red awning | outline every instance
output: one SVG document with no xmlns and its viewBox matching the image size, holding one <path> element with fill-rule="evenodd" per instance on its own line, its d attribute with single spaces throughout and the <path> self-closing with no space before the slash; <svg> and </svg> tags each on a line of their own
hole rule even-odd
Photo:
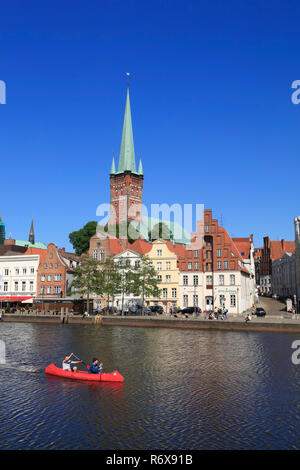
<svg viewBox="0 0 300 470">
<path fill-rule="evenodd" d="M 0 301 L 15 302 L 21 302 L 25 300 L 28 300 L 34 298 L 34 296 L 0 296 Z"/>
</svg>

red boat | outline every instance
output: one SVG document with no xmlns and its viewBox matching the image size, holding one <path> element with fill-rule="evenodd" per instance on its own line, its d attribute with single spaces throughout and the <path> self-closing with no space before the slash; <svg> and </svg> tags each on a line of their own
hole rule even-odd
<svg viewBox="0 0 300 470">
<path fill-rule="evenodd" d="M 64 370 L 58 367 L 53 364 L 49 364 L 45 369 L 45 373 L 56 376 L 61 377 L 72 379 L 83 380 L 97 382 L 123 382 L 124 380 L 123 376 L 117 371 L 111 372 L 113 373 L 92 374 L 87 371 L 79 371 L 73 372 L 68 370 Z"/>
</svg>

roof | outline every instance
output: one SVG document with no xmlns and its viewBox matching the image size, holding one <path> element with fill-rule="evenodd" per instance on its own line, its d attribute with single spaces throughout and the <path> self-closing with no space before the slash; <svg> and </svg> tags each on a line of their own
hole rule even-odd
<svg viewBox="0 0 300 470">
<path fill-rule="evenodd" d="M 127 91 L 125 111 L 124 118 L 122 136 L 120 153 L 119 160 L 119 164 L 117 173 L 124 173 L 125 171 L 129 171 L 137 174 L 136 168 L 135 157 L 133 136 L 132 125 L 131 113 L 129 91 L 128 87 Z"/>
<path fill-rule="evenodd" d="M 39 248 L 33 247 L 29 247 L 31 248 L 28 248 L 24 254 L 24 255 L 39 254 L 40 256 L 40 263 L 44 263 L 43 262 L 46 256 L 47 252 L 46 250 Z"/>
<path fill-rule="evenodd" d="M 234 243 L 241 255 L 243 259 L 250 259 L 251 244 L 250 239 L 251 238 L 232 238 L 232 239 Z"/>
<path fill-rule="evenodd" d="M 47 250 L 47 246 L 43 243 L 39 242 L 37 242 L 33 244 L 31 243 L 27 240 L 15 240 L 15 245 L 22 246 L 27 246 L 31 248 L 37 248 Z"/>
<path fill-rule="evenodd" d="M 273 262 L 276 259 L 281 259 L 284 255 L 286 253 L 290 253 L 294 254 L 295 252 L 296 246 L 294 241 L 288 241 L 283 240 L 279 241 L 270 241 L 270 257 Z"/>
<path fill-rule="evenodd" d="M 142 255 L 144 255 L 150 252 L 152 248 L 152 244 L 146 241 L 147 240 L 138 239 L 133 243 L 130 245 L 129 245 L 132 250 Z"/>
</svg>

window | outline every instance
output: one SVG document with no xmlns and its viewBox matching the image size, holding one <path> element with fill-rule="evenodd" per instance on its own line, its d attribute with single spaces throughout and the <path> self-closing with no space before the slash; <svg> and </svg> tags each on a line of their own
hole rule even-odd
<svg viewBox="0 0 300 470">
<path fill-rule="evenodd" d="M 211 275 L 207 275 L 209 276 L 206 276 L 206 284 L 208 285 L 212 285 L 213 283 L 213 277 Z"/>
<path fill-rule="evenodd" d="M 4 282 L 4 292 L 7 292 L 8 290 L 8 282 Z"/>
<path fill-rule="evenodd" d="M 45 280 L 45 274 L 42 274 L 41 277 L 41 282 L 44 282 Z"/>
<path fill-rule="evenodd" d="M 52 259 L 53 257 L 53 252 L 50 252 L 49 258 Z"/>
<path fill-rule="evenodd" d="M 140 262 L 141 261 L 137 260 L 135 262 L 135 267 L 139 267 L 140 266 Z"/>
<path fill-rule="evenodd" d="M 194 250 L 194 257 L 197 258 L 198 256 L 198 250 Z"/>
<path fill-rule="evenodd" d="M 198 285 L 198 275 L 194 275 L 193 278 L 193 285 L 196 286 Z"/>
<path fill-rule="evenodd" d="M 219 285 L 223 286 L 224 284 L 224 275 L 219 275 Z"/>
<path fill-rule="evenodd" d="M 160 270 L 162 270 L 162 263 L 161 262 L 157 262 L 157 268 L 158 272 Z"/>
<path fill-rule="evenodd" d="M 211 259 L 212 257 L 212 252 L 210 251 L 206 251 L 206 259 Z"/>
<path fill-rule="evenodd" d="M 51 286 L 48 286 L 47 289 L 47 294 L 51 294 Z"/>
<path fill-rule="evenodd" d="M 206 263 L 206 271 L 210 272 L 211 270 L 212 272 L 212 264 L 210 263 Z"/>
<path fill-rule="evenodd" d="M 176 288 L 172 288 L 172 298 L 176 298 L 177 296 L 177 289 Z"/>
<path fill-rule="evenodd" d="M 58 294 L 61 293 L 61 286 L 54 286 L 54 294 Z"/>
<path fill-rule="evenodd" d="M 56 262 L 55 267 L 58 268 L 58 263 L 57 264 Z"/>
<path fill-rule="evenodd" d="M 35 271 L 33 267 L 30 268 L 30 273 L 33 274 L 34 274 L 34 270 Z"/>
<path fill-rule="evenodd" d="M 198 270 L 199 267 L 198 262 L 194 262 L 194 269 L 197 270 Z"/>
<path fill-rule="evenodd" d="M 230 285 L 235 285 L 235 275 L 230 275 Z"/>
<path fill-rule="evenodd" d="M 184 307 L 188 307 L 188 295 L 183 295 L 183 305 Z"/>
<path fill-rule="evenodd" d="M 225 295 L 220 295 L 219 298 L 219 303 L 221 307 L 225 307 Z"/>
<path fill-rule="evenodd" d="M 45 288 L 43 285 L 40 289 L 40 294 L 43 295 L 45 290 Z"/>
<path fill-rule="evenodd" d="M 19 268 L 16 268 L 15 271 L 15 275 L 19 275 Z"/>
<path fill-rule="evenodd" d="M 47 278 L 48 282 L 50 282 L 52 281 L 52 276 L 50 273 L 48 276 L 48 280 Z"/>
<path fill-rule="evenodd" d="M 171 262 L 167 261 L 166 264 L 166 270 L 170 270 L 171 268 Z"/>
<path fill-rule="evenodd" d="M 217 269 L 222 269 L 222 263 L 223 262 L 219 261 L 217 263 Z"/>
<path fill-rule="evenodd" d="M 157 256 L 162 256 L 162 250 L 160 249 L 158 250 L 157 251 Z"/>
<path fill-rule="evenodd" d="M 235 307 L 236 305 L 236 296 L 234 295 L 230 295 L 230 305 L 231 307 Z"/>
<path fill-rule="evenodd" d="M 47 268 L 47 263 L 44 263 L 44 268 Z"/>
<path fill-rule="evenodd" d="M 4 275 L 7 276 L 9 275 L 9 269 L 5 269 L 4 271 Z"/>
<path fill-rule="evenodd" d="M 187 275 L 183 275 L 183 285 L 188 285 L 188 276 Z"/>
<path fill-rule="evenodd" d="M 25 292 L 26 290 L 26 282 L 24 281 L 22 281 L 22 292 Z"/>
<path fill-rule="evenodd" d="M 103 249 L 102 248 L 99 252 L 99 261 L 102 262 L 104 261 L 105 257 L 105 250 Z"/>
<path fill-rule="evenodd" d="M 207 234 L 210 230 L 210 229 L 209 225 L 205 225 L 205 231 Z"/>
<path fill-rule="evenodd" d="M 33 281 L 30 281 L 30 292 L 33 292 L 34 288 L 34 284 Z"/>
<path fill-rule="evenodd" d="M 97 259 L 98 255 L 98 250 L 93 250 L 93 259 Z"/>
<path fill-rule="evenodd" d="M 161 275 L 157 275 L 157 280 L 161 282 L 162 280 L 162 276 Z"/>
<path fill-rule="evenodd" d="M 166 275 L 166 282 L 169 283 L 171 282 L 171 275 Z"/>
<path fill-rule="evenodd" d="M 221 249 L 217 249 L 217 257 L 221 257 L 222 255 L 222 250 Z"/>
<path fill-rule="evenodd" d="M 55 274 L 54 277 L 54 281 L 61 281 L 62 279 L 62 274 Z"/>
<path fill-rule="evenodd" d="M 50 262 L 49 268 L 52 269 L 53 268 L 53 264 L 51 263 Z"/>
<path fill-rule="evenodd" d="M 167 298 L 167 288 L 163 288 L 162 291 L 163 298 Z"/>
<path fill-rule="evenodd" d="M 27 269 L 25 268 L 23 268 L 23 275 L 26 275 L 27 271 Z"/>
<path fill-rule="evenodd" d="M 193 305 L 194 307 L 198 307 L 198 295 L 193 295 Z"/>
<path fill-rule="evenodd" d="M 189 262 L 188 265 L 188 270 L 192 270 L 192 262 Z"/>
<path fill-rule="evenodd" d="M 228 261 L 224 261 L 224 269 L 228 269 Z"/>
<path fill-rule="evenodd" d="M 15 292 L 18 292 L 18 284 L 17 280 L 14 284 L 15 288 Z"/>
</svg>

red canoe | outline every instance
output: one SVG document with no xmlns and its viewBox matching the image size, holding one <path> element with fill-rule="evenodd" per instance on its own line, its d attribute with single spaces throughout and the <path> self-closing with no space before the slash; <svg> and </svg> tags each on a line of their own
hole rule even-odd
<svg viewBox="0 0 300 470">
<path fill-rule="evenodd" d="M 53 364 L 49 364 L 45 369 L 46 374 L 48 374 L 66 378 L 73 379 L 84 380 L 98 382 L 102 382 L 106 381 L 113 382 L 123 382 L 124 380 L 123 376 L 117 371 L 110 373 L 95 374 L 91 374 L 86 371 L 80 371 L 74 372 L 66 370 L 59 368 Z"/>
</svg>

